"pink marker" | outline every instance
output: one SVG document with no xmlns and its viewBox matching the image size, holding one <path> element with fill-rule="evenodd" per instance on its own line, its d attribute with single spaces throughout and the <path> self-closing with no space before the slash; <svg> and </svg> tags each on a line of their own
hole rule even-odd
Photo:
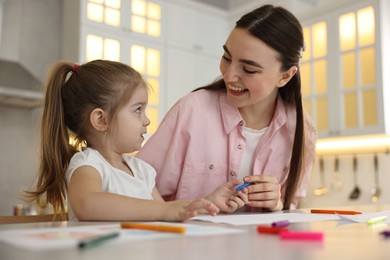
<svg viewBox="0 0 390 260">
<path fill-rule="evenodd" d="M 289 232 L 284 231 L 282 232 L 280 232 L 279 235 L 280 239 L 285 240 L 309 240 L 322 241 L 324 237 L 324 234 L 321 232 L 302 232 L 292 231 L 294 232 L 288 231 Z"/>
</svg>

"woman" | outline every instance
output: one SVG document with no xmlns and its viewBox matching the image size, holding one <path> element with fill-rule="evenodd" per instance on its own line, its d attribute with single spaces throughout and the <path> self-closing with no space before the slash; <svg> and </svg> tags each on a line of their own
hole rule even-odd
<svg viewBox="0 0 390 260">
<path fill-rule="evenodd" d="M 265 5 L 245 15 L 239 19 L 223 47 L 224 51 L 220 64 L 221 79 L 207 86 L 198 89 L 178 101 L 166 115 L 158 130 L 136 155 L 151 164 L 157 170 L 157 187 L 166 199 L 192 199 L 204 196 L 221 184 L 229 180 L 241 179 L 252 184 L 244 189 L 248 194 L 247 206 L 252 209 L 267 209 L 271 211 L 296 208 L 300 199 L 306 195 L 309 176 L 313 166 L 316 137 L 316 132 L 311 121 L 304 112 L 302 106 L 299 64 L 304 46 L 302 29 L 298 20 L 284 8 Z"/>
</svg>

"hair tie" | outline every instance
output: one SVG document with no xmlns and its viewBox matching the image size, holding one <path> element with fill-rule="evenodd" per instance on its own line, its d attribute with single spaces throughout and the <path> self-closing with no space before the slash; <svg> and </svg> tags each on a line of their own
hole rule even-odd
<svg viewBox="0 0 390 260">
<path fill-rule="evenodd" d="M 75 63 L 73 66 L 73 70 L 74 72 L 78 70 L 79 66 L 80 65 Z"/>
</svg>

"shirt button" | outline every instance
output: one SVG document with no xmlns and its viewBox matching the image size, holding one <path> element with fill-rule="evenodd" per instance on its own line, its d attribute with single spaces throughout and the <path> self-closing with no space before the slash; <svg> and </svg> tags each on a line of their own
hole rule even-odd
<svg viewBox="0 0 390 260">
<path fill-rule="evenodd" d="M 288 172 L 288 167 L 284 167 L 283 170 L 284 172 Z"/>
<path fill-rule="evenodd" d="M 235 171 L 230 171 L 230 175 L 233 176 L 237 175 L 236 174 Z"/>
<path fill-rule="evenodd" d="M 240 144 L 238 146 L 237 144 L 237 149 L 240 150 L 241 150 L 243 146 Z"/>
<path fill-rule="evenodd" d="M 214 169 L 214 165 L 212 164 L 210 164 L 209 167 L 210 170 Z"/>
</svg>

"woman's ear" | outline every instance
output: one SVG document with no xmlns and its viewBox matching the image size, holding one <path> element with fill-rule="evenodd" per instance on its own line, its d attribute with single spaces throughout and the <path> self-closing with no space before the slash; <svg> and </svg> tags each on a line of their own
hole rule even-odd
<svg viewBox="0 0 390 260">
<path fill-rule="evenodd" d="M 106 132 L 108 128 L 108 120 L 107 113 L 103 110 L 100 108 L 95 108 L 90 114 L 90 121 L 93 128 L 100 132 Z"/>
<path fill-rule="evenodd" d="M 290 69 L 285 72 L 282 73 L 282 76 L 279 81 L 277 85 L 277 87 L 282 87 L 286 85 L 289 81 L 296 73 L 298 70 L 299 69 L 295 66 L 292 66 Z"/>
</svg>

